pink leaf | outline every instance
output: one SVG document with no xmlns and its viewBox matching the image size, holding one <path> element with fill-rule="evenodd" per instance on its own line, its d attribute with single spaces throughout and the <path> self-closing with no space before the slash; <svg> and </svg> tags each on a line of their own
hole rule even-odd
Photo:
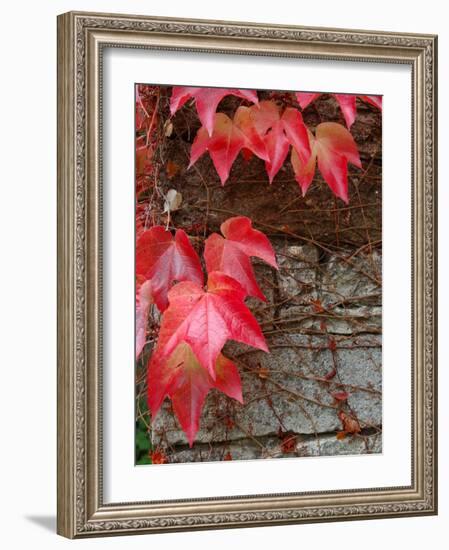
<svg viewBox="0 0 449 550">
<path fill-rule="evenodd" d="M 256 281 L 250 259 L 251 255 L 260 258 L 277 269 L 277 265 L 273 249 L 267 237 L 261 232 L 252 228 L 252 224 L 249 218 L 241 216 L 228 219 L 221 226 L 221 231 L 225 238 L 214 232 L 206 241 L 204 255 L 208 272 L 220 271 L 237 280 L 245 291 L 246 295 L 254 296 L 266 301 Z"/>
<path fill-rule="evenodd" d="M 191 347 L 182 341 L 177 347 L 171 356 L 167 359 L 159 361 L 156 352 L 149 365 L 148 372 L 148 403 L 154 419 L 166 395 L 171 398 L 174 411 L 188 440 L 190 447 L 192 447 L 194 439 L 199 428 L 201 412 L 207 393 L 214 387 L 231 397 L 242 403 L 241 380 L 236 366 L 228 359 L 220 354 L 217 359 L 215 367 L 216 377 L 214 382 L 206 370 L 200 365 Z"/>
<path fill-rule="evenodd" d="M 191 148 L 191 155 L 188 169 L 196 162 L 204 152 L 208 151 L 222 183 L 223 186 L 229 176 L 232 165 L 241 149 L 245 146 L 246 142 L 242 132 L 233 122 L 228 116 L 222 113 L 215 114 L 215 121 L 213 129 L 212 136 L 210 136 L 204 127 L 200 128 L 197 133 Z"/>
<path fill-rule="evenodd" d="M 315 161 L 323 177 L 336 196 L 348 203 L 347 162 L 361 168 L 361 163 L 356 145 L 350 133 L 340 124 L 329 122 L 319 124 L 316 129 L 315 137 L 309 136 L 312 143 L 312 157 L 305 165 L 296 153 L 292 152 L 292 163 L 296 178 L 304 194 L 312 181 L 315 170 Z"/>
<path fill-rule="evenodd" d="M 290 108 L 286 108 L 281 118 L 283 128 L 286 136 L 289 142 L 295 149 L 303 162 L 307 162 L 310 157 L 311 153 L 307 130 L 304 124 L 301 113 L 296 109 Z"/>
<path fill-rule="evenodd" d="M 268 132 L 265 137 L 265 143 L 269 158 L 266 162 L 266 169 L 269 179 L 270 185 L 274 178 L 282 166 L 289 151 L 290 145 L 284 133 L 282 124 L 278 120 Z"/>
<path fill-rule="evenodd" d="M 150 281 L 155 303 L 160 311 L 164 311 L 168 305 L 167 292 L 174 281 L 192 281 L 200 285 L 203 283 L 203 275 L 200 260 L 183 229 L 177 231 L 174 239 L 169 231 L 160 226 L 155 226 L 141 234 L 136 245 L 136 274 Z"/>
<path fill-rule="evenodd" d="M 279 121 L 280 117 L 279 108 L 274 101 L 265 100 L 261 102 L 257 105 L 250 107 L 251 112 L 254 124 L 257 131 L 260 136 L 264 136 L 269 129 L 276 123 Z"/>
<path fill-rule="evenodd" d="M 272 101 L 262 101 L 259 105 L 250 107 L 254 121 L 255 128 L 259 134 L 264 137 L 266 149 L 269 157 L 266 161 L 266 169 L 271 183 L 283 164 L 287 155 L 291 144 L 296 150 L 303 162 L 307 162 L 311 154 L 307 131 L 303 122 L 302 115 L 297 109 L 287 108 L 281 116 L 278 106 Z"/>
<path fill-rule="evenodd" d="M 263 138 L 262 138 L 257 130 L 253 111 L 250 107 L 241 106 L 237 110 L 234 116 L 233 122 L 242 132 L 245 140 L 243 154 L 247 149 L 263 160 L 268 160 L 268 156 Z"/>
<path fill-rule="evenodd" d="M 338 392 L 333 392 L 331 395 L 333 396 L 335 400 L 340 401 L 347 401 L 348 397 L 349 399 L 349 394 L 345 391 L 336 391 Z"/>
<path fill-rule="evenodd" d="M 350 128 L 354 122 L 356 117 L 356 96 L 349 94 L 333 94 L 336 99 L 344 116 L 347 127 Z"/>
<path fill-rule="evenodd" d="M 230 339 L 255 347 L 264 351 L 268 351 L 264 337 L 256 320 L 244 303 L 245 292 L 237 281 L 221 272 L 210 272 L 208 280 L 208 287 L 206 292 L 197 284 L 190 282 L 180 282 L 169 291 L 169 306 L 163 314 L 158 343 L 158 353 L 166 357 L 170 355 L 181 341 L 188 343 L 202 366 L 209 371 L 212 378 L 216 378 L 214 367 L 218 355 L 226 341 Z"/>
<path fill-rule="evenodd" d="M 185 104 L 188 99 L 195 98 L 196 107 L 201 124 L 206 130 L 209 136 L 213 134 L 214 119 L 218 105 L 223 98 L 228 95 L 233 95 L 254 103 L 258 103 L 257 93 L 252 90 L 235 89 L 213 88 L 177 87 L 173 87 L 170 103 L 170 110 L 172 115 Z"/>
<path fill-rule="evenodd" d="M 309 132 L 309 141 L 312 147 L 312 153 L 306 164 L 302 161 L 294 148 L 292 148 L 291 157 L 292 166 L 294 171 L 296 180 L 300 186 L 303 196 L 305 195 L 314 177 L 316 166 L 316 152 L 314 148 L 315 137 Z"/>
<path fill-rule="evenodd" d="M 223 223 L 220 228 L 223 235 L 228 239 L 238 242 L 240 247 L 247 255 L 256 256 L 263 260 L 274 268 L 278 269 L 274 251 L 269 240 L 263 232 L 253 229 L 251 220 L 245 216 L 230 217 Z"/>
<path fill-rule="evenodd" d="M 243 403 L 242 389 L 240 376 L 236 365 L 230 360 L 221 354 L 218 357 L 215 368 L 216 376 L 214 387 L 225 394 L 241 403 Z"/>
</svg>

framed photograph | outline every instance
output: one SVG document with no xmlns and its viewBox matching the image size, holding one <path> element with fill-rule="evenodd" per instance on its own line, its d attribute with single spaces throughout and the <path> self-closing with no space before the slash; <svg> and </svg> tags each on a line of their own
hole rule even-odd
<svg viewBox="0 0 449 550">
<path fill-rule="evenodd" d="M 71 538 L 95 536 L 437 514 L 436 365 L 436 36 L 72 12 L 58 17 L 58 533 Z"/>
</svg>

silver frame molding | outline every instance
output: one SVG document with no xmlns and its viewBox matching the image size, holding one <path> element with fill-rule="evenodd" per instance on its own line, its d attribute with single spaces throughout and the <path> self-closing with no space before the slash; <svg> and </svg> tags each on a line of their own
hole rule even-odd
<svg viewBox="0 0 449 550">
<path fill-rule="evenodd" d="M 428 35 L 313 28 L 245 23 L 70 12 L 58 17 L 58 512 L 57 529 L 59 534 L 72 538 L 92 536 L 238 527 L 437 514 L 437 405 L 436 401 L 437 305 L 436 170 L 437 36 Z M 408 64 L 412 69 L 413 177 L 412 226 L 413 327 L 412 346 L 412 485 L 404 487 L 266 495 L 136 503 L 104 504 L 102 494 L 102 348 L 101 303 L 102 287 L 101 236 L 102 232 L 101 85 L 102 51 L 103 47 L 130 47 L 294 57 Z"/>
</svg>

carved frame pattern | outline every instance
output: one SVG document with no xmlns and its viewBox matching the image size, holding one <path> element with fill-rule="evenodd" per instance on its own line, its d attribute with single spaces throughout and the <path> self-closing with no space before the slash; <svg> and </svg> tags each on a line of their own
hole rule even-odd
<svg viewBox="0 0 449 550">
<path fill-rule="evenodd" d="M 233 527 L 433 514 L 437 512 L 436 365 L 436 63 L 437 41 L 435 36 L 207 21 L 181 20 L 148 17 L 70 12 L 58 17 L 58 533 L 73 538 L 96 535 Z M 172 49 L 257 55 L 267 55 L 410 64 L 412 68 L 413 106 L 413 291 L 413 413 L 412 486 L 312 493 L 231 497 L 169 502 L 106 504 L 102 502 L 101 407 L 101 201 L 101 53 L 104 46 Z"/>
</svg>

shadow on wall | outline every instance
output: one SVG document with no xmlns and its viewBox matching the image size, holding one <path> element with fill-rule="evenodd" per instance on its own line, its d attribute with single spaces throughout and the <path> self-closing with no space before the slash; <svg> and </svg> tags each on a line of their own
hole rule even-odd
<svg viewBox="0 0 449 550">
<path fill-rule="evenodd" d="M 25 519 L 32 523 L 33 523 L 48 531 L 55 533 L 56 531 L 56 516 L 52 515 L 30 515 L 25 517 Z"/>
</svg>

